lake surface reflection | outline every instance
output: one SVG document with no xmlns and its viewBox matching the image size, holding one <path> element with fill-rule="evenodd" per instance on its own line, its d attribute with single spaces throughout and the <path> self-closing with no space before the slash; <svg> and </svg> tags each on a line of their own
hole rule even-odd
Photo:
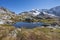
<svg viewBox="0 0 60 40">
<path fill-rule="evenodd" d="M 32 22 L 34 23 L 30 22 L 18 22 L 14 24 L 14 26 L 19 28 L 23 27 L 26 28 L 30 28 L 39 27 L 43 25 L 45 23 L 37 22 Z"/>
</svg>

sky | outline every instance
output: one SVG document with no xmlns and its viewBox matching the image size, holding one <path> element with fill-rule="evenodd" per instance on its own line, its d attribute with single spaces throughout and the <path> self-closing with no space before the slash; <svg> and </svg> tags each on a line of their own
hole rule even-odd
<svg viewBox="0 0 60 40">
<path fill-rule="evenodd" d="M 49 9 L 53 7 L 60 6 L 60 0 L 0 0 L 0 6 L 4 7 L 14 12 L 19 13 L 24 11 L 28 11 L 34 9 Z"/>
</svg>

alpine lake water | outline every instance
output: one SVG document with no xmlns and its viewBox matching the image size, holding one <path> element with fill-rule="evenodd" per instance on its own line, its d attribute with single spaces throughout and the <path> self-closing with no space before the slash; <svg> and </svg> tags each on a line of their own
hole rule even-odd
<svg viewBox="0 0 60 40">
<path fill-rule="evenodd" d="M 44 23 L 38 22 L 32 22 L 34 23 L 30 22 L 18 22 L 13 25 L 14 26 L 18 28 L 22 28 L 22 27 L 26 28 L 30 28 L 41 27 L 43 24 L 44 26 Z"/>
</svg>

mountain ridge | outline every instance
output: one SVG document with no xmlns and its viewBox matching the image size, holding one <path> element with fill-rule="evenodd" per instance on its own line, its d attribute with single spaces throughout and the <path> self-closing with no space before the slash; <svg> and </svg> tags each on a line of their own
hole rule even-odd
<svg viewBox="0 0 60 40">
<path fill-rule="evenodd" d="M 5 20 L 5 21 L 9 20 L 13 22 L 14 21 L 15 22 L 22 21 L 23 19 L 23 21 L 27 18 L 29 18 L 35 20 L 35 21 L 38 20 L 43 19 L 41 20 L 46 19 L 44 20 L 49 19 L 55 19 L 55 20 L 59 19 L 59 16 L 55 15 L 55 11 L 53 14 L 54 9 L 51 14 L 51 9 L 47 10 L 49 9 L 36 9 L 29 11 L 22 12 L 18 14 L 16 14 L 16 13 L 9 10 L 3 7 L 0 7 L 0 19 L 3 19 L 0 21 Z M 60 8 L 60 7 L 59 6 L 59 8 Z M 53 8 L 52 7 L 52 9 L 53 9 Z M 55 8 L 55 10 L 56 10 L 56 9 Z"/>
<path fill-rule="evenodd" d="M 59 16 L 60 16 L 59 12 L 60 14 L 60 6 L 57 6 L 49 9 L 34 9 L 30 11 L 26 11 L 28 12 L 32 12 L 35 11 L 35 12 L 37 11 L 40 12 L 38 11 L 43 12 L 49 13 L 47 14 L 54 16 L 52 15 Z M 23 13 L 25 12 L 20 12 Z M 35 14 L 37 14 L 36 12 Z M 20 14 L 20 13 L 19 12 L 19 14 Z"/>
</svg>

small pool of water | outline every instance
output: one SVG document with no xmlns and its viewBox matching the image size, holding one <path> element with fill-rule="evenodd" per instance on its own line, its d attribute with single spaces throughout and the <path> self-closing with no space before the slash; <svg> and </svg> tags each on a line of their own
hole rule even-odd
<svg viewBox="0 0 60 40">
<path fill-rule="evenodd" d="M 45 23 L 37 22 L 31 23 L 33 22 L 29 23 L 31 22 L 18 22 L 13 25 L 14 26 L 19 28 L 23 27 L 26 28 L 30 28 L 39 27 Z"/>
</svg>

